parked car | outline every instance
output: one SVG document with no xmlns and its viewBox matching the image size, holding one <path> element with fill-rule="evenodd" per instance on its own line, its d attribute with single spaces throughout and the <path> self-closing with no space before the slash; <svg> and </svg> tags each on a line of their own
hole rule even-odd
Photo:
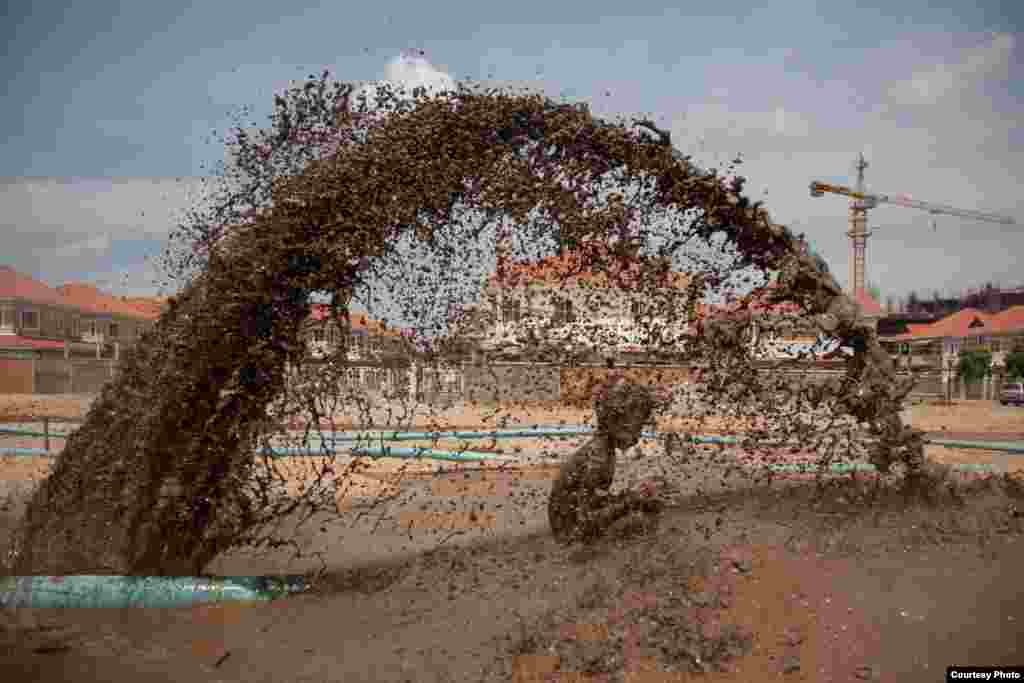
<svg viewBox="0 0 1024 683">
<path fill-rule="evenodd" d="M 1003 405 L 1013 404 L 1020 405 L 1024 404 L 1024 382 L 1009 382 L 1004 385 L 1000 397 L 1000 403 Z"/>
</svg>

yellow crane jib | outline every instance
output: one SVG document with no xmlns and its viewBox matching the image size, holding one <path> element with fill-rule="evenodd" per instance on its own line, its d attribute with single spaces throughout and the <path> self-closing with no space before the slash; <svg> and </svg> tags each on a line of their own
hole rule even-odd
<svg viewBox="0 0 1024 683">
<path fill-rule="evenodd" d="M 818 197 L 823 196 L 825 192 L 847 196 L 862 201 L 862 208 L 874 208 L 880 203 L 886 203 L 926 211 L 932 215 L 946 215 L 957 216 L 977 220 L 1011 225 L 1016 224 L 1016 220 L 1010 217 L 970 210 L 960 209 L 950 206 L 915 200 L 908 197 L 871 193 L 860 192 L 845 186 L 814 181 L 809 184 L 811 197 Z"/>
</svg>

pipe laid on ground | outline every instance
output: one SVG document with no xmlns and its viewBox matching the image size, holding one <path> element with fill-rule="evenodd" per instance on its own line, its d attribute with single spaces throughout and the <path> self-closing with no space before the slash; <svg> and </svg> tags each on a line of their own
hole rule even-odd
<svg viewBox="0 0 1024 683">
<path fill-rule="evenodd" d="M 347 450 L 356 456 L 415 458 L 462 462 L 501 461 L 512 463 L 516 461 L 515 457 L 501 454 L 443 451 L 423 448 L 374 447 L 373 448 L 325 449 L 318 451 L 298 449 L 286 449 L 273 452 L 273 457 L 315 456 L 334 453 L 340 450 Z M 780 472 L 817 472 L 822 470 L 816 463 L 768 464 L 769 469 Z M 836 463 L 828 466 L 822 471 L 837 473 L 853 471 L 875 471 L 875 466 L 868 463 Z M 984 464 L 957 464 L 952 466 L 953 470 L 996 471 L 995 466 Z M 42 449 L 11 449 L 16 455 L 57 457 L 52 453 L 48 453 Z M 745 467 L 756 468 L 759 466 L 749 464 Z"/>
<path fill-rule="evenodd" d="M 52 432 L 48 433 L 29 430 L 22 430 L 6 428 L 0 428 L 0 434 L 3 434 L 19 436 L 32 436 L 58 438 L 67 438 L 72 432 Z"/>
<path fill-rule="evenodd" d="M 811 463 L 770 464 L 768 468 L 774 471 L 781 472 L 816 473 L 823 470 L 818 465 Z M 856 471 L 874 472 L 877 468 L 869 463 L 834 463 L 824 468 L 824 472 L 841 473 Z M 955 470 L 987 472 L 995 472 L 995 466 L 983 464 L 955 464 L 950 467 Z"/>
<path fill-rule="evenodd" d="M 390 447 L 359 447 L 338 449 L 325 447 L 317 450 L 298 448 L 276 448 L 271 451 L 272 457 L 294 457 L 324 455 L 345 451 L 371 457 L 423 458 L 450 461 L 475 462 L 485 460 L 509 459 L 513 457 L 499 454 L 465 451 L 466 452 L 438 450 L 421 447 L 412 448 Z M 925 440 L 926 444 L 947 448 L 958 448 L 1024 454 L 1024 443 L 945 440 Z M 57 457 L 58 453 L 54 453 L 42 448 L 4 448 L 0 445 L 0 455 Z M 734 437 L 712 436 L 687 436 L 684 440 L 704 444 L 733 445 L 741 444 L 741 440 Z M 656 438 L 656 436 L 645 433 L 646 438 Z M 516 438 L 499 436 L 498 438 Z"/>
<path fill-rule="evenodd" d="M 300 575 L 271 576 L 197 577 L 158 577 L 71 575 L 67 576 L 17 576 L 0 578 L 0 608 L 118 608 L 135 607 L 158 608 L 185 607 L 201 604 L 232 602 L 264 602 L 307 590 L 305 579 Z"/>
<path fill-rule="evenodd" d="M 460 462 L 474 462 L 498 460 L 514 461 L 515 457 L 500 454 L 477 452 L 437 450 L 424 447 L 407 448 L 403 447 L 385 447 L 357 447 L 345 449 L 332 449 L 326 448 L 318 451 L 294 448 L 280 449 L 273 449 L 273 457 L 292 457 L 306 455 L 314 456 L 346 450 L 357 456 L 411 458 L 422 458 Z"/>
<path fill-rule="evenodd" d="M 467 432 L 381 432 L 376 434 L 367 432 L 324 432 L 333 436 L 326 438 L 311 435 L 310 440 L 334 443 L 339 443 L 358 441 L 400 441 L 446 439 L 482 439 L 525 438 L 549 436 L 576 436 L 593 434 L 595 429 L 584 427 L 566 427 L 564 428 L 534 428 L 519 430 L 506 430 Z M 958 448 L 988 450 L 1015 453 L 1024 453 L 1024 443 L 1016 442 L 972 441 L 935 439 L 925 439 L 926 444 L 949 448 Z M 736 445 L 742 443 L 742 439 L 736 437 L 713 435 L 696 435 L 680 434 L 682 440 L 696 443 L 722 445 Z M 659 438 L 663 433 L 646 431 L 641 434 L 643 438 L 654 439 Z M 769 440 L 760 442 L 766 445 L 772 445 L 780 442 Z"/>
<path fill-rule="evenodd" d="M 438 432 L 325 432 L 330 438 L 311 436 L 309 440 L 334 443 L 425 440 L 444 439 L 483 439 L 530 438 L 548 436 L 576 436 L 594 434 L 594 428 L 574 426 L 570 427 L 548 427 L 511 430 Z M 987 450 L 1016 453 L 1024 453 L 1024 443 L 931 439 L 925 439 L 925 443 L 942 447 Z M 683 440 L 697 443 L 729 445 L 740 444 L 741 440 L 735 437 L 711 435 L 683 435 Z M 9 429 L 0 429 L 0 433 L 27 436 L 47 436 L 42 432 L 24 431 Z M 652 439 L 659 437 L 659 433 L 644 431 L 641 437 Z M 63 434 L 49 434 L 53 437 L 64 438 Z M 761 443 L 772 445 L 776 441 L 768 440 Z M 393 457 L 418 457 L 397 455 Z M 9 449 L 14 452 L 20 449 Z"/>
<path fill-rule="evenodd" d="M 322 456 L 342 452 L 349 452 L 353 455 L 369 457 L 418 458 L 458 462 L 473 462 L 503 460 L 515 461 L 514 456 L 491 453 L 436 450 L 423 447 L 371 447 L 367 448 L 351 447 L 342 449 L 326 448 L 316 450 L 304 448 L 283 448 L 271 449 L 269 454 L 274 458 L 316 456 Z M 30 457 L 56 457 L 60 454 L 40 448 L 4 448 L 0 445 L 0 456 L 7 455 Z"/>
</svg>

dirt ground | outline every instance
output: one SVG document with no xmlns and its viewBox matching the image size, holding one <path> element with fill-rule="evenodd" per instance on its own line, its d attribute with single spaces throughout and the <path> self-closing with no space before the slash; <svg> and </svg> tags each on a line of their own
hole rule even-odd
<svg viewBox="0 0 1024 683">
<path fill-rule="evenodd" d="M 522 403 L 506 406 L 479 403 L 459 405 L 443 409 L 419 409 L 413 423 L 416 428 L 428 428 L 438 423 L 446 426 L 491 427 L 504 415 L 510 428 L 519 425 L 539 425 L 576 424 L 587 422 L 592 416 L 592 410 L 560 406 L 549 403 Z M 1013 406 L 1001 406 L 991 401 L 955 401 L 949 406 L 936 403 L 919 403 L 908 407 L 903 413 L 909 424 L 929 432 L 983 432 L 1024 434 L 1024 410 Z M 32 416 L 77 419 L 83 418 L 95 397 L 91 395 L 59 395 L 53 396 L 0 394 L 0 422 Z M 744 425 L 734 422 L 712 420 L 701 425 L 712 431 L 716 428 L 741 429 Z M 683 426 L 682 418 L 674 417 L 658 427 Z M 351 420 L 339 415 L 337 428 L 351 427 Z"/>
<path fill-rule="evenodd" d="M 889 481 L 835 476 L 822 483 L 783 477 L 769 483 L 729 477 L 729 465 L 707 450 L 707 457 L 671 474 L 680 484 L 656 527 L 628 519 L 598 546 L 587 551 L 556 546 L 547 529 L 543 506 L 550 483 L 546 473 L 463 472 L 445 479 L 409 477 L 400 484 L 402 494 L 372 513 L 358 506 L 326 533 L 294 532 L 304 550 L 321 552 L 320 558 L 238 552 L 219 559 L 210 571 L 219 575 L 323 571 L 310 593 L 267 604 L 170 609 L 83 610 L 21 610 L 3 615 L 9 628 L 0 628 L 0 680 L 51 681 L 687 681 L 924 681 L 943 680 L 946 665 L 1024 664 L 1024 592 L 1018 567 L 1024 563 L 1024 497 L 1019 486 L 974 479 L 934 505 L 908 504 Z M 1024 410 L 969 403 L 949 407 L 911 407 L 910 422 L 931 432 L 1024 434 Z M 650 475 L 654 457 L 621 468 L 617 487 Z M 986 452 L 928 448 L 931 454 L 983 463 Z M 21 512 L 15 503 L 0 511 L 0 545 Z M 1024 457 L 1001 455 L 1001 470 L 1018 470 Z M 529 417 L 531 423 L 556 424 L 558 419 Z M 9 481 L 27 474 L 6 470 Z"/>
</svg>

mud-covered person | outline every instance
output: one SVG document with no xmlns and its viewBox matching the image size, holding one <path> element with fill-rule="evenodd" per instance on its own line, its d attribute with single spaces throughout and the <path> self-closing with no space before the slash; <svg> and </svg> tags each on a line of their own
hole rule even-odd
<svg viewBox="0 0 1024 683">
<path fill-rule="evenodd" d="M 549 521 L 554 537 L 562 544 L 587 543 L 597 540 L 616 521 L 636 512 L 652 515 L 661 512 L 662 502 L 649 489 L 643 492 L 627 491 L 616 494 L 610 493 L 615 474 L 616 451 L 629 449 L 637 444 L 646 425 L 652 422 L 655 412 L 663 405 L 666 396 L 617 375 L 598 387 L 594 394 L 594 406 L 597 423 L 596 435 L 564 461 L 550 493 L 548 508 Z"/>
</svg>

